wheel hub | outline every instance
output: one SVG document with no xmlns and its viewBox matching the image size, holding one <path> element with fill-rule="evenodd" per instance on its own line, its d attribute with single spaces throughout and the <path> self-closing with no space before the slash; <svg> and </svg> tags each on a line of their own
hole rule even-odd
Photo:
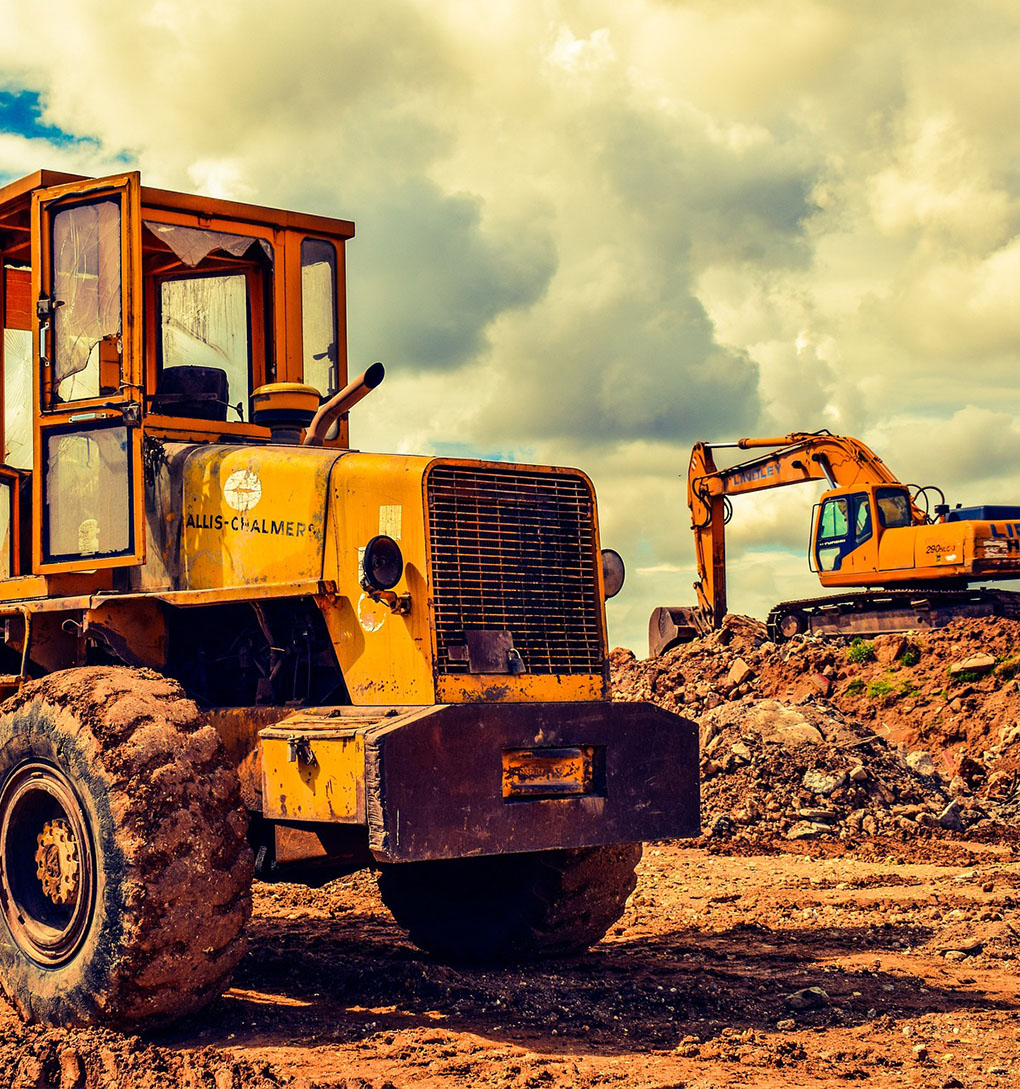
<svg viewBox="0 0 1020 1089">
<path fill-rule="evenodd" d="M 63 770 L 45 759 L 32 759 L 16 767 L 0 786 L 0 913 L 21 953 L 38 963 L 53 968 L 73 958 L 87 936 L 96 896 L 96 863 L 89 819 L 74 784 Z"/>
<path fill-rule="evenodd" d="M 806 619 L 802 613 L 798 612 L 791 612 L 783 614 L 779 621 L 779 628 L 784 637 L 788 639 L 805 631 L 807 626 Z"/>
<path fill-rule="evenodd" d="M 37 873 L 44 893 L 55 905 L 72 905 L 77 898 L 80 885 L 80 869 L 77 846 L 69 822 L 58 818 L 46 823 L 42 831 L 37 837 L 38 848 L 35 854 Z"/>
</svg>

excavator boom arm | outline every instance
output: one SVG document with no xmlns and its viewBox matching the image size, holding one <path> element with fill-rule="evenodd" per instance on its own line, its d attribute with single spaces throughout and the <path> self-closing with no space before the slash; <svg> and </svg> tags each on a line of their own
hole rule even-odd
<svg viewBox="0 0 1020 1089">
<path fill-rule="evenodd" d="M 822 479 L 832 487 L 880 484 L 900 484 L 882 460 L 861 441 L 825 431 L 816 433 L 793 433 L 782 437 L 741 439 L 730 443 L 697 443 L 693 448 L 688 476 L 688 497 L 694 533 L 698 580 L 695 584 L 699 608 L 707 627 L 718 626 L 726 612 L 725 524 L 727 520 L 728 497 Z M 770 452 L 720 470 L 714 463 L 714 450 L 727 448 L 745 450 L 768 448 Z M 912 517 L 922 522 L 924 513 L 915 507 Z"/>
</svg>

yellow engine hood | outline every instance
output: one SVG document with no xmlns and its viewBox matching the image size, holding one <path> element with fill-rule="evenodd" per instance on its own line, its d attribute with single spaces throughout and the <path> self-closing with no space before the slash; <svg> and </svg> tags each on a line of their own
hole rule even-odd
<svg viewBox="0 0 1020 1089">
<path fill-rule="evenodd" d="M 341 453 L 334 450 L 273 446 L 207 446 L 190 448 L 184 455 L 181 477 L 182 499 L 181 514 L 180 589 L 212 589 L 319 579 L 322 575 L 330 474 Z"/>
</svg>

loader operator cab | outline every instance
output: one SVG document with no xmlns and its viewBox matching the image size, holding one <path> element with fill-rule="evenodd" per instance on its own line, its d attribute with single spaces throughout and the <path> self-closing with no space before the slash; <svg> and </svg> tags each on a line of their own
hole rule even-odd
<svg viewBox="0 0 1020 1089">
<path fill-rule="evenodd" d="M 816 509 L 812 555 L 818 571 L 823 572 L 839 571 L 848 557 L 877 534 L 881 535 L 883 530 L 910 527 L 912 517 L 909 493 L 906 488 L 893 486 L 872 486 L 862 489 L 841 489 L 838 494 L 830 493 L 826 495 Z"/>
<path fill-rule="evenodd" d="M 346 383 L 344 243 L 355 231 L 349 222 L 143 188 L 137 173 L 95 180 L 40 171 L 0 189 L 0 307 L 3 317 L 0 495 L 0 579 L 106 572 L 140 563 L 144 550 L 142 483 L 146 461 L 163 441 L 267 443 L 274 437 L 253 408 L 253 394 L 262 387 L 302 391 L 313 405 Z M 347 421 L 342 418 L 329 444 L 347 446 Z"/>
</svg>

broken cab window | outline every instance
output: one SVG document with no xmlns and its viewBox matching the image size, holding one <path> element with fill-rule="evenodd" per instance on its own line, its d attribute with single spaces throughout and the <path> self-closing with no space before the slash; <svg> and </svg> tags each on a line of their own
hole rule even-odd
<svg viewBox="0 0 1020 1089">
<path fill-rule="evenodd" d="M 226 374 L 230 406 L 240 406 L 240 412 L 231 409 L 227 415 L 228 420 L 244 419 L 250 393 L 250 371 L 248 325 L 248 299 L 246 278 L 238 273 L 163 281 L 160 291 L 162 371 L 181 366 L 218 368 Z"/>
<path fill-rule="evenodd" d="M 302 295 L 303 374 L 305 382 L 326 396 L 338 390 L 337 353 L 336 254 L 333 245 L 322 240 L 307 238 L 301 244 Z"/>
<path fill-rule="evenodd" d="M 243 256 L 253 244 L 257 243 L 268 258 L 272 260 L 272 248 L 266 240 L 250 236 L 144 220 L 144 226 L 164 242 L 183 263 L 194 268 L 210 254 L 217 250 L 239 257 Z"/>
<path fill-rule="evenodd" d="M 116 392 L 120 385 L 121 335 L 121 216 L 119 200 L 109 198 L 87 203 L 78 203 L 54 212 L 51 223 L 52 249 L 52 363 L 56 399 L 65 403 Z"/>
<path fill-rule="evenodd" d="M 122 555 L 132 548 L 132 528 L 130 514 L 130 455 L 129 432 L 124 425 L 98 427 L 74 432 L 50 431 L 45 436 L 45 538 L 47 558 L 54 561 L 81 557 Z"/>
<path fill-rule="evenodd" d="M 33 464 L 33 415 L 31 378 L 32 372 L 32 333 L 28 330 L 5 328 L 3 350 L 4 371 L 3 380 L 4 442 L 4 463 L 15 468 L 30 470 Z"/>
</svg>

